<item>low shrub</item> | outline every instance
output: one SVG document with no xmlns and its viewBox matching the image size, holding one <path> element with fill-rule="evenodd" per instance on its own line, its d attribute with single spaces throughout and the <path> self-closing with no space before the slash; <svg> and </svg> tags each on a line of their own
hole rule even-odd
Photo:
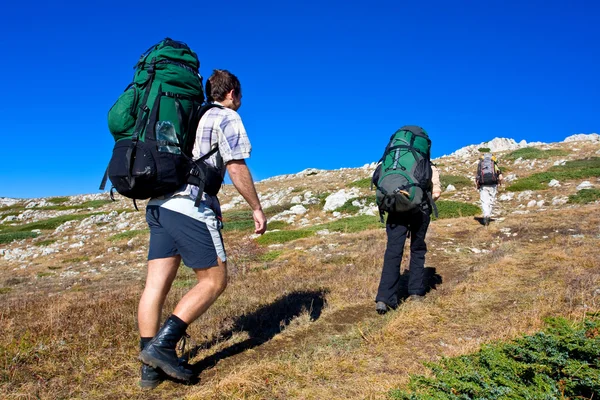
<svg viewBox="0 0 600 400">
<path fill-rule="evenodd" d="M 481 153 L 490 153 L 491 151 L 491 149 L 486 147 L 483 147 L 478 149 L 478 151 Z"/>
<path fill-rule="evenodd" d="M 477 215 L 480 211 L 479 207 L 472 204 L 457 201 L 440 200 L 435 203 L 438 210 L 438 219 L 454 218 L 461 217 Z"/>
<path fill-rule="evenodd" d="M 361 208 L 352 204 L 355 201 L 360 201 L 360 202 L 364 201 L 366 205 L 376 202 L 376 195 L 369 195 L 371 196 L 366 196 L 350 199 L 346 201 L 343 205 L 335 209 L 335 211 L 352 214 L 358 212 Z"/>
<path fill-rule="evenodd" d="M 526 159 L 547 159 L 551 157 L 560 156 L 565 156 L 569 154 L 569 152 L 560 149 L 556 149 L 544 150 L 533 147 L 526 147 L 514 151 L 505 155 L 503 158 L 510 160 L 515 160 L 519 158 Z"/>
<path fill-rule="evenodd" d="M 541 332 L 506 343 L 497 343 L 486 345 L 476 354 L 443 359 L 439 362 L 426 364 L 432 371 L 432 376 L 411 376 L 407 390 L 396 389 L 389 391 L 389 398 L 399 400 L 435 399 L 439 400 L 472 399 L 555 399 L 594 398 L 600 391 L 600 320 L 596 317 L 591 317 L 581 322 L 575 322 L 560 318 L 548 320 L 548 328 Z"/>
<path fill-rule="evenodd" d="M 266 253 L 265 253 L 259 257 L 259 260 L 263 262 L 268 262 L 273 261 L 279 257 L 282 253 L 282 251 L 280 250 L 274 250 Z"/>
<path fill-rule="evenodd" d="M 581 204 L 591 203 L 600 200 L 600 190 L 596 189 L 583 189 L 574 194 L 569 196 L 568 203 Z"/>
<path fill-rule="evenodd" d="M 56 205 L 64 203 L 70 200 L 70 198 L 68 197 L 53 197 L 46 200 L 46 201 L 53 204 L 57 204 Z"/>
</svg>

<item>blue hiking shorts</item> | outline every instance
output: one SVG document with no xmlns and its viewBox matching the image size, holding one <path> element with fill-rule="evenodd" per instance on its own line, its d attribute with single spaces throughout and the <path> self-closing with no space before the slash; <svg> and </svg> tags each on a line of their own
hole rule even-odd
<svg viewBox="0 0 600 400">
<path fill-rule="evenodd" d="M 211 209 L 202 204 L 197 208 L 186 214 L 166 208 L 164 203 L 164 206 L 148 205 L 146 209 L 146 219 L 150 229 L 150 240 L 148 256 L 148 260 L 164 258 L 180 255 L 185 265 L 194 269 L 203 269 L 218 265 L 217 257 L 226 262 L 226 256 L 221 233 L 222 224 Z"/>
</svg>

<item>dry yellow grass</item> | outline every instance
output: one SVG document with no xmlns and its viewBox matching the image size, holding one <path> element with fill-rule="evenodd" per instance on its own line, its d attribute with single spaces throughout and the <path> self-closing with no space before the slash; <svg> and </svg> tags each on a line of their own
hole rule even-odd
<svg viewBox="0 0 600 400">
<path fill-rule="evenodd" d="M 90 237 L 83 251 L 77 248 L 24 262 L 0 265 L 0 286 L 11 290 L 0 295 L 0 399 L 384 399 L 390 389 L 406 384 L 411 373 L 428 373 L 422 362 L 476 351 L 485 342 L 509 339 L 541 329 L 544 317 L 558 315 L 577 319 L 600 308 L 600 210 L 598 203 L 525 214 L 505 214 L 505 219 L 484 228 L 470 217 L 434 221 L 428 233 L 427 265 L 434 278 L 435 287 L 423 303 L 407 303 L 382 317 L 373 311 L 385 242 L 385 231 L 377 229 L 356 233 L 306 237 L 273 247 L 259 246 L 243 232 L 234 231 L 224 234 L 230 258 L 230 284 L 224 294 L 202 318 L 190 326 L 192 360 L 200 374 L 200 384 L 189 386 L 166 382 L 149 393 L 138 389 L 136 310 L 145 274 L 146 235 L 107 242 L 113 232 Z M 318 175 L 259 184 L 260 191 L 290 187 L 316 188 L 327 193 L 365 176 L 363 171 L 340 171 L 335 177 Z M 194 281 L 188 269 L 181 268 L 165 308 L 165 317 Z M 314 208 L 308 214 L 326 221 L 330 214 Z M 222 203 L 229 202 L 235 193 L 227 188 Z M 275 259 L 263 258 L 270 250 L 279 252 Z M 549 189 L 543 196 L 557 195 L 560 189 Z M 585 148 L 580 153 L 588 156 L 597 150 Z M 456 196 L 476 197 L 467 191 Z M 526 169 L 516 171 L 524 176 L 531 172 Z M 142 212 L 132 217 L 140 221 Z M 63 235 L 75 235 L 72 229 Z M 506 213 L 511 207 L 501 205 Z"/>
</svg>

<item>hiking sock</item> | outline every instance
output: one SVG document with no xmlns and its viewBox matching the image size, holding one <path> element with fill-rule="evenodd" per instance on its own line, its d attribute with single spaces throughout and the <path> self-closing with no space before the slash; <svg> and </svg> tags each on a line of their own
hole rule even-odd
<svg viewBox="0 0 600 400">
<path fill-rule="evenodd" d="M 151 341 L 152 337 L 140 337 L 140 350 L 143 350 L 150 341 Z"/>
<path fill-rule="evenodd" d="M 186 323 L 174 314 L 170 314 L 172 315 L 167 319 L 174 323 L 177 330 L 180 330 L 184 334 L 189 324 Z"/>
</svg>

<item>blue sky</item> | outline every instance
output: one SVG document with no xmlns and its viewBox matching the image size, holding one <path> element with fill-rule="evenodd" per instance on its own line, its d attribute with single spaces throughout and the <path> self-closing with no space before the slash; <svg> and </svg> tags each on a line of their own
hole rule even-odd
<svg viewBox="0 0 600 400">
<path fill-rule="evenodd" d="M 142 52 L 166 36 L 186 42 L 200 55 L 202 76 L 208 77 L 214 68 L 229 69 L 241 79 L 244 97 L 240 112 L 253 145 L 252 158 L 247 162 L 256 180 L 313 167 L 327 169 L 361 166 L 378 159 L 390 135 L 403 124 L 423 125 L 433 139 L 432 156 L 447 154 L 461 147 L 499 137 L 549 142 L 561 140 L 570 134 L 599 132 L 600 114 L 600 29 L 600 3 L 596 1 L 356 1 L 188 2 L 90 2 L 25 0 L 5 5 L 0 18 L 2 95 L 0 99 L 3 144 L 0 148 L 0 197 L 35 197 L 95 193 L 111 153 L 113 142 L 106 125 L 106 112 L 133 77 L 133 66 Z"/>
</svg>

